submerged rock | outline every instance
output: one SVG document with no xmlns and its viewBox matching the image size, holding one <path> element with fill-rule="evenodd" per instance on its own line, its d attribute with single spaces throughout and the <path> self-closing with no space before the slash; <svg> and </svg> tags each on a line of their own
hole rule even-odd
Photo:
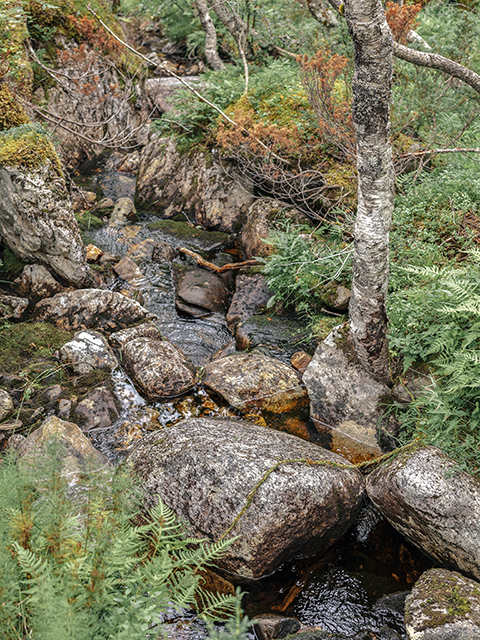
<svg viewBox="0 0 480 640">
<path fill-rule="evenodd" d="M 423 447 L 416 450 L 403 452 L 368 476 L 367 483 L 368 495 L 376 507 L 404 537 L 440 563 L 480 579 L 480 482 L 468 474 L 459 470 L 455 462 L 440 450 L 433 447 Z"/>
<path fill-rule="evenodd" d="M 230 404 L 244 412 L 248 413 L 260 410 L 264 410 L 276 413 L 291 411 L 306 397 L 306 391 L 302 384 L 297 371 L 277 360 L 258 353 L 235 353 L 229 356 L 214 360 L 205 367 L 205 374 L 202 380 L 205 385 L 226 399 Z"/>
<path fill-rule="evenodd" d="M 273 293 L 267 286 L 264 274 L 245 275 L 241 274 L 236 277 L 235 290 L 227 315 L 227 323 L 229 330 L 233 333 L 238 323 L 248 319 L 254 315 L 260 307 L 265 306 Z"/>
<path fill-rule="evenodd" d="M 248 208 L 253 200 L 252 190 L 238 175 L 233 178 L 226 174 L 220 163 L 212 156 L 207 159 L 204 152 L 180 155 L 175 142 L 172 138 L 155 138 L 142 150 L 137 178 L 136 200 L 140 203 L 144 203 L 161 211 L 164 217 L 172 217 L 179 212 L 194 213 L 196 224 L 230 233 L 237 231 L 245 219 Z"/>
<path fill-rule="evenodd" d="M 86 263 L 83 243 L 63 179 L 59 177 L 53 178 L 49 175 L 49 168 L 46 166 L 33 172 L 28 172 L 18 169 L 0 169 L 0 235 L 7 246 L 23 261 L 47 264 L 58 275 L 74 286 L 83 286 L 91 277 L 90 270 Z"/>
<path fill-rule="evenodd" d="M 152 399 L 160 399 L 180 395 L 193 387 L 196 382 L 196 374 L 194 366 L 189 362 L 182 352 L 166 340 L 162 340 L 145 337 L 140 337 L 128 341 L 123 348 L 123 363 L 135 383 L 146 396 Z"/>
<path fill-rule="evenodd" d="M 53 321 L 58 327 L 68 331 L 84 328 L 101 329 L 109 331 L 125 328 L 145 319 L 156 318 L 137 302 L 119 293 L 100 289 L 84 289 L 77 291 L 62 293 L 50 298 L 40 301 L 35 308 L 35 316 L 38 320 Z"/>
<path fill-rule="evenodd" d="M 409 640 L 477 640 L 480 636 L 480 584 L 457 573 L 442 569 L 431 569 L 422 575 L 407 598 L 405 622 Z"/>
<path fill-rule="evenodd" d="M 94 330 L 84 330 L 74 335 L 73 339 L 61 347 L 60 352 L 61 360 L 66 363 L 72 366 L 75 373 L 82 374 L 87 374 L 97 369 L 103 369 L 112 370 L 119 366 L 119 364 L 107 342 L 103 335 Z"/>
<path fill-rule="evenodd" d="M 391 426 L 383 417 L 387 408 L 386 403 L 391 394 L 387 386 L 376 381 L 367 374 L 356 358 L 348 327 L 343 325 L 331 333 L 318 347 L 303 376 L 311 404 L 311 417 L 318 432 L 326 438 L 330 448 L 337 451 L 347 451 L 354 455 L 367 459 L 382 454 L 382 449 L 379 443 L 389 442 L 384 433 Z"/>
<path fill-rule="evenodd" d="M 225 536 L 239 536 L 218 563 L 219 567 L 241 578 L 258 579 L 270 574 L 283 563 L 294 558 L 323 553 L 340 538 L 354 521 L 363 500 L 363 481 L 360 473 L 351 467 L 344 458 L 295 437 L 239 420 L 191 418 L 144 437 L 128 458 L 146 491 L 148 507 L 154 505 L 159 497 L 182 519 L 191 535 L 218 540 Z M 306 462 L 278 464 L 283 460 L 299 459 Z M 255 492 L 250 506 L 244 511 L 251 491 Z M 310 461 L 322 461 L 318 466 Z M 277 464 L 277 469 L 266 475 Z"/>
</svg>

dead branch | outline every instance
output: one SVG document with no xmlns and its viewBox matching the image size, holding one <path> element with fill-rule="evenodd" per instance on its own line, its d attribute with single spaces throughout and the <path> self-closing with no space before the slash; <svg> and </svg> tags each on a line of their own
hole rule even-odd
<svg viewBox="0 0 480 640">
<path fill-rule="evenodd" d="M 260 266 L 262 263 L 254 259 L 252 259 L 238 263 L 229 263 L 220 267 L 206 260 L 196 253 L 184 247 L 179 247 L 178 251 L 192 258 L 201 266 L 209 269 L 219 274 L 221 274 L 231 270 L 235 270 L 248 267 Z"/>
</svg>

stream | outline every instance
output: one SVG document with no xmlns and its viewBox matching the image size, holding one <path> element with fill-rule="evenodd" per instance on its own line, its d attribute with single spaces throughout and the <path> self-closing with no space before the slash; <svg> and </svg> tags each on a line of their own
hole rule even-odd
<svg viewBox="0 0 480 640">
<path fill-rule="evenodd" d="M 422 554 L 403 539 L 378 513 L 371 505 L 366 504 L 353 528 L 324 556 L 286 566 L 267 579 L 241 588 L 246 592 L 244 605 L 250 618 L 263 613 L 275 613 L 298 618 L 303 626 L 314 627 L 349 638 L 387 640 L 406 638 L 403 609 L 405 596 L 421 574 L 433 565 Z M 140 221 L 119 230 L 107 226 L 88 232 L 90 241 L 105 252 L 121 257 L 128 255 L 137 261 L 143 276 L 124 281 L 113 273 L 104 279 L 102 286 L 132 295 L 159 318 L 158 326 L 163 335 L 180 348 L 196 367 L 202 367 L 215 353 L 231 344 L 233 338 L 228 330 L 224 314 L 216 313 L 197 319 L 179 313 L 175 305 L 175 287 L 178 276 L 190 259 L 177 259 L 173 262 L 155 262 L 151 260 L 151 244 L 168 241 L 173 247 L 186 246 L 212 261 L 232 261 L 235 248 L 225 234 L 198 231 L 197 237 L 176 238 L 168 226 L 158 227 L 158 218 L 143 212 Z M 94 446 L 113 461 L 120 461 L 143 435 L 188 417 L 208 416 L 221 417 L 241 416 L 238 411 L 199 385 L 188 395 L 162 402 L 146 401 L 137 391 L 122 369 L 112 372 L 113 387 L 121 408 L 119 417 L 111 427 L 88 431 Z M 82 175 L 82 186 L 96 191 L 102 197 L 134 196 L 134 177 L 117 173 L 107 161 L 91 176 Z M 169 636 L 178 637 L 179 629 L 189 623 L 189 614 L 170 613 L 164 617 L 169 624 Z M 201 638 L 204 631 L 193 624 L 187 638 Z M 306 415 L 300 415 L 299 419 L 315 440 Z"/>
</svg>

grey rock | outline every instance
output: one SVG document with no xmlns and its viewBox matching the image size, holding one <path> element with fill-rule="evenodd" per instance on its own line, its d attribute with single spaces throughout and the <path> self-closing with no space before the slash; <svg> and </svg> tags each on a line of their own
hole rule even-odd
<svg viewBox="0 0 480 640">
<path fill-rule="evenodd" d="M 121 278 L 130 283 L 135 283 L 136 281 L 144 279 L 144 276 L 142 272 L 135 262 L 130 257 L 126 256 L 119 262 L 114 266 L 114 270 Z"/>
<path fill-rule="evenodd" d="M 109 220 L 109 226 L 118 228 L 126 226 L 131 221 L 135 220 L 136 215 L 136 211 L 134 203 L 132 199 L 128 197 L 120 197 L 117 201 Z"/>
<path fill-rule="evenodd" d="M 116 348 L 121 348 L 130 341 L 136 338 L 145 337 L 157 340 L 162 340 L 163 338 L 160 330 L 155 322 L 151 320 L 151 322 L 141 324 L 137 326 L 122 330 L 111 334 L 109 338 L 110 343 Z"/>
<path fill-rule="evenodd" d="M 35 306 L 34 314 L 37 319 L 54 322 L 58 327 L 70 331 L 84 328 L 101 329 L 109 331 L 123 329 L 143 320 L 156 318 L 137 302 L 119 293 L 100 289 L 84 289 L 82 290 L 57 294 L 56 296 L 41 301 Z"/>
<path fill-rule="evenodd" d="M 262 614 L 255 616 L 257 622 L 254 627 L 257 637 L 261 640 L 272 640 L 281 639 L 291 634 L 295 633 L 300 629 L 301 625 L 298 619 L 272 614 Z"/>
<path fill-rule="evenodd" d="M 370 498 L 376 507 L 402 535 L 439 563 L 480 578 L 480 482 L 465 472 L 459 470 L 455 462 L 438 449 L 431 447 L 422 447 L 416 450 L 403 452 L 368 476 L 367 489 Z"/>
<path fill-rule="evenodd" d="M 309 219 L 302 213 L 290 205 L 278 200 L 272 198 L 264 197 L 256 199 L 249 209 L 247 220 L 243 228 L 241 236 L 241 243 L 243 252 L 246 259 L 257 257 L 264 257 L 269 255 L 275 251 L 273 247 L 265 242 L 269 235 L 270 231 L 278 227 L 279 223 L 283 223 L 287 220 L 297 223 L 310 224 Z"/>
<path fill-rule="evenodd" d="M 0 319 L 6 320 L 9 319 L 21 319 L 29 305 L 29 300 L 26 298 L 21 298 L 16 296 L 4 295 L 0 294 Z"/>
<path fill-rule="evenodd" d="M 92 276 L 86 263 L 83 244 L 63 179 L 50 176 L 50 168 L 46 165 L 40 169 L 28 173 L 18 169 L 0 169 L 0 235 L 7 246 L 21 259 L 26 262 L 43 263 L 74 286 L 83 286 Z"/>
<path fill-rule="evenodd" d="M 13 400 L 10 395 L 6 390 L 0 388 L 0 423 L 10 416 L 14 409 L 14 405 Z"/>
<path fill-rule="evenodd" d="M 110 427 L 119 417 L 119 413 L 116 405 L 115 398 L 106 385 L 101 385 L 88 392 L 85 398 L 79 402 L 75 409 L 74 416 L 76 421 L 84 432 L 94 429 L 102 429 Z"/>
<path fill-rule="evenodd" d="M 75 212 L 83 211 L 89 209 L 94 205 L 98 195 L 94 192 L 79 189 L 72 192 L 72 205 Z"/>
<path fill-rule="evenodd" d="M 19 284 L 19 292 L 35 301 L 52 296 L 60 292 L 63 287 L 58 281 L 54 279 L 50 272 L 42 265 L 37 264 L 25 266 L 20 277 L 17 281 Z"/>
<path fill-rule="evenodd" d="M 177 251 L 167 242 L 163 241 L 159 241 L 155 243 L 152 255 L 152 261 L 157 263 L 170 262 L 177 257 Z"/>
<path fill-rule="evenodd" d="M 162 212 L 163 217 L 172 217 L 181 211 L 194 214 L 196 223 L 210 229 L 216 229 L 230 233 L 237 231 L 245 220 L 248 208 L 253 200 L 253 189 L 230 167 L 228 176 L 221 164 L 213 156 L 207 160 L 204 153 L 182 155 L 178 152 L 175 141 L 171 138 L 153 139 L 142 151 L 137 178 L 136 200 L 140 203 L 147 203 Z"/>
<path fill-rule="evenodd" d="M 107 342 L 103 335 L 96 331 L 90 330 L 83 330 L 74 335 L 73 339 L 61 347 L 60 352 L 61 360 L 71 366 L 75 373 L 82 374 L 87 374 L 98 369 L 114 370 L 119 364 Z"/>
<path fill-rule="evenodd" d="M 218 562 L 219 567 L 241 578 L 257 579 L 268 575 L 285 562 L 296 557 L 304 557 L 325 552 L 354 522 L 363 498 L 363 481 L 360 473 L 351 467 L 342 457 L 293 436 L 238 420 L 194 418 L 185 420 L 144 437 L 128 458 L 147 495 L 147 507 L 155 504 L 158 496 L 183 520 L 190 535 L 218 540 L 224 535 L 239 536 Z M 297 463 L 283 464 L 264 479 L 265 473 L 280 461 L 289 459 L 321 461 L 319 465 Z M 251 492 L 256 488 L 253 502 L 239 518 Z"/>
<path fill-rule="evenodd" d="M 255 274 L 250 276 L 241 274 L 237 276 L 235 292 L 232 299 L 227 315 L 227 323 L 229 330 L 233 333 L 237 324 L 253 316 L 260 307 L 266 305 L 273 293 L 267 286 L 265 277 L 261 274 Z"/>
<path fill-rule="evenodd" d="M 109 465 L 108 460 L 100 452 L 96 450 L 78 427 L 73 423 L 62 420 L 55 416 L 51 416 L 43 422 L 41 426 L 16 446 L 20 458 L 28 463 L 33 463 L 44 455 L 46 445 L 54 439 L 64 448 L 62 472 L 72 484 L 77 483 L 81 473 L 86 471 L 90 466 L 99 467 Z"/>
<path fill-rule="evenodd" d="M 431 569 L 423 574 L 417 582 L 406 601 L 406 613 L 405 620 L 408 640 L 478 640 L 480 636 L 480 584 L 457 573 L 442 569 Z"/>
<path fill-rule="evenodd" d="M 64 398 L 59 400 L 57 414 L 57 416 L 63 420 L 69 420 L 72 407 L 72 400 Z"/>
<path fill-rule="evenodd" d="M 205 368 L 205 373 L 202 380 L 205 385 L 226 399 L 230 404 L 244 412 L 248 413 L 263 410 L 279 413 L 290 411 L 299 405 L 306 397 L 306 392 L 297 373 L 293 368 L 286 365 L 277 360 L 258 353 L 235 353 L 229 356 L 211 362 Z"/>
<path fill-rule="evenodd" d="M 383 416 L 385 412 L 385 402 L 391 393 L 387 386 L 377 382 L 367 374 L 356 358 L 347 324 L 342 326 L 331 333 L 318 347 L 303 376 L 311 404 L 311 417 L 318 432 L 330 439 L 330 447 L 335 450 L 347 449 L 366 458 L 382 454 L 382 450 L 379 443 L 378 432 L 379 428 L 387 429 Z"/>
<path fill-rule="evenodd" d="M 177 285 L 176 294 L 178 299 L 183 303 L 182 310 L 186 311 L 190 307 L 194 307 L 191 315 L 195 315 L 198 308 L 212 312 L 219 312 L 224 311 L 229 293 L 222 280 L 219 276 L 203 269 L 197 269 L 187 272 L 181 277 Z M 176 301 L 177 307 L 179 306 L 178 301 Z"/>
<path fill-rule="evenodd" d="M 192 388 L 196 381 L 195 369 L 179 349 L 173 346 L 170 342 L 146 337 L 140 337 L 127 342 L 123 349 L 123 364 L 135 383 L 146 396 L 152 399 L 161 399 L 179 395 Z"/>
</svg>

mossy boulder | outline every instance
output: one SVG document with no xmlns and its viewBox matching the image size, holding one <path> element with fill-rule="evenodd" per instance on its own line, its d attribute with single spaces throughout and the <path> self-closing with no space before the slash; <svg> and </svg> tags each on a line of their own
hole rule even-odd
<svg viewBox="0 0 480 640">
<path fill-rule="evenodd" d="M 15 100 L 10 89 L 5 82 L 0 85 L 0 131 L 4 131 L 30 122 L 29 118 L 22 106 Z"/>
</svg>

